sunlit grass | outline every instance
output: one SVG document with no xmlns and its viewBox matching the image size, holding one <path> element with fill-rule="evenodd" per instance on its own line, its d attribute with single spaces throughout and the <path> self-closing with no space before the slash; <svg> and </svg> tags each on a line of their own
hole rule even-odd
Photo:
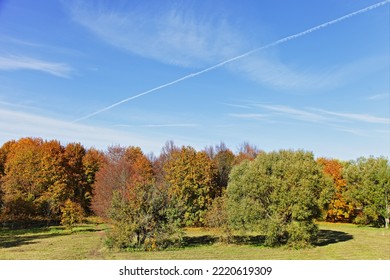
<svg viewBox="0 0 390 280">
<path fill-rule="evenodd" d="M 376 259 L 390 259 L 390 230 L 344 224 L 320 223 L 321 239 L 318 246 L 311 248 L 297 250 L 284 247 L 276 248 L 268 248 L 251 242 L 236 244 L 225 244 L 218 241 L 219 231 L 200 228 L 186 229 L 186 247 L 168 251 L 146 252 L 134 252 L 110 251 L 103 245 L 107 229 L 106 225 L 96 220 L 89 220 L 89 222 L 69 230 L 59 226 L 55 227 L 14 230 L 0 229 L 0 259 L 61 259 L 139 259 L 143 260 L 154 259 L 168 260 L 179 259 L 185 260 L 194 259 L 241 259 L 308 260 L 333 259 L 337 260 Z"/>
</svg>

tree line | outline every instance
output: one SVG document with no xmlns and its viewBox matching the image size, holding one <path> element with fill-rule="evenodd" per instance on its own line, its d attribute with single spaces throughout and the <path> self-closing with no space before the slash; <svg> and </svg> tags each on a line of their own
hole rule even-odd
<svg viewBox="0 0 390 280">
<path fill-rule="evenodd" d="M 167 142 L 158 156 L 144 154 L 141 148 L 133 146 L 126 147 L 112 146 L 103 151 L 87 149 L 79 143 L 71 143 L 64 146 L 55 140 L 48 141 L 38 138 L 24 138 L 6 142 L 0 149 L 0 220 L 5 225 L 11 226 L 59 222 L 69 226 L 88 215 L 99 215 L 113 225 L 107 244 L 112 247 L 153 249 L 179 245 L 182 240 L 183 227 L 199 226 L 218 227 L 224 229 L 227 237 L 237 230 L 246 230 L 260 232 L 265 236 L 265 244 L 272 246 L 284 244 L 303 246 L 314 243 L 318 229 L 314 221 L 349 222 L 389 227 L 390 167 L 388 159 L 381 157 L 360 158 L 356 160 L 345 162 L 335 159 L 315 158 L 312 152 L 304 151 L 282 150 L 267 153 L 248 143 L 243 143 L 235 153 L 223 143 L 198 151 L 189 146 L 178 147 L 171 141 Z"/>
</svg>

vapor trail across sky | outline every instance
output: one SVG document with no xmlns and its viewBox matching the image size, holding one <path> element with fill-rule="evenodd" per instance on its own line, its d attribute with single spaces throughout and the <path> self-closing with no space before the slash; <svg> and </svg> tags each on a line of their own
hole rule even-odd
<svg viewBox="0 0 390 280">
<path fill-rule="evenodd" d="M 200 75 L 213 70 L 221 67 L 227 64 L 238 60 L 246 57 L 256 52 L 290 41 L 309 34 L 355 16 L 369 11 L 380 7 L 390 3 L 390 0 L 386 0 L 348 14 L 338 18 L 316 26 L 303 31 L 283 38 L 275 41 L 263 46 L 254 49 L 247 52 L 224 61 L 204 69 L 197 72 L 192 73 L 170 82 L 161 85 L 156 87 L 133 96 L 127 98 L 110 105 L 101 109 L 79 118 L 74 120 L 73 123 L 79 122 L 85 120 L 109 110 L 110 110 L 122 104 L 167 87 L 171 86 L 175 84 L 183 81 Z"/>
</svg>

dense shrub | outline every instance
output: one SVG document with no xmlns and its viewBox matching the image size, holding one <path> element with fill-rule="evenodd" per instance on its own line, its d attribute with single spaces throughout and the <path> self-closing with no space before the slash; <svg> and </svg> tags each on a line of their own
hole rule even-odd
<svg viewBox="0 0 390 280">
<path fill-rule="evenodd" d="M 82 222 L 84 216 L 84 212 L 81 206 L 78 203 L 72 202 L 69 198 L 60 209 L 61 209 L 61 224 L 67 228 L 72 229 L 75 224 Z"/>
<path fill-rule="evenodd" d="M 316 162 L 312 153 L 301 151 L 281 151 L 277 152 L 259 154 L 254 161 L 245 161 L 240 165 L 233 168 L 227 190 L 228 198 L 228 207 L 229 221 L 233 228 L 259 231 L 266 235 L 265 244 L 271 246 L 286 244 L 296 247 L 300 247 L 312 244 L 316 238 L 317 228 L 313 220 L 321 216 L 320 203 L 329 192 L 330 184 L 323 174 Z"/>
<path fill-rule="evenodd" d="M 181 245 L 182 237 L 182 232 L 180 226 L 179 214 L 165 192 L 154 185 L 146 185 L 131 189 L 129 198 L 124 197 L 120 191 L 115 191 L 113 195 L 112 206 L 110 210 L 110 217 L 113 223 L 114 227 L 110 233 L 107 242 L 108 246 L 124 249 L 159 250 L 174 246 L 176 247 Z"/>
</svg>

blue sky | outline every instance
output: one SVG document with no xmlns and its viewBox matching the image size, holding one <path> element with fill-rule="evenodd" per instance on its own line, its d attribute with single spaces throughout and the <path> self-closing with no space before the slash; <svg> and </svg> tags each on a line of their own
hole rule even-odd
<svg viewBox="0 0 390 280">
<path fill-rule="evenodd" d="M 389 1 L 344 0 L 257 1 L 253 0 L 231 1 L 220 0 L 208 1 L 86 1 L 0 0 L 0 144 L 12 139 L 29 136 L 60 140 L 63 144 L 76 142 L 102 149 L 114 144 L 139 146 L 146 152 L 158 153 L 168 139 L 179 145 L 190 145 L 198 149 L 224 141 L 234 152 L 242 142 L 248 142 L 265 151 L 281 149 L 302 149 L 313 151 L 315 155 L 344 159 L 354 159 L 360 156 L 388 156 L 390 152 L 390 93 L 389 44 L 390 6 Z"/>
</svg>

